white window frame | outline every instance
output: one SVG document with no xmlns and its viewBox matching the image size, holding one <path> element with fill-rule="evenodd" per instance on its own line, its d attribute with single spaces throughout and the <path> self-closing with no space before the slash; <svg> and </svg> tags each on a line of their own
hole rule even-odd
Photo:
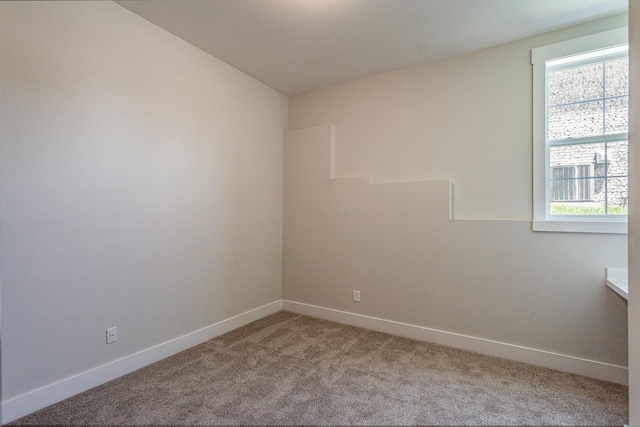
<svg viewBox="0 0 640 427">
<path fill-rule="evenodd" d="M 628 43 L 628 28 L 624 27 L 608 31 L 537 48 L 531 50 L 531 61 L 533 68 L 533 214 L 532 231 L 627 234 L 627 216 L 572 216 L 564 218 L 552 217 L 548 214 L 548 208 L 550 195 L 547 190 L 550 170 L 546 138 L 546 62 L 552 60 L 573 56 L 591 51 L 603 49 Z"/>
</svg>

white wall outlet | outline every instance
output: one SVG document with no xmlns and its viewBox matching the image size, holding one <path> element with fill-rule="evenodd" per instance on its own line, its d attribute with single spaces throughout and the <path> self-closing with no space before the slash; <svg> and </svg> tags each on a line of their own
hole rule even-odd
<svg viewBox="0 0 640 427">
<path fill-rule="evenodd" d="M 360 302 L 360 291 L 358 290 L 353 290 L 353 301 L 356 302 Z"/>
<path fill-rule="evenodd" d="M 106 343 L 109 344 L 113 343 L 117 341 L 117 327 L 113 327 L 106 330 Z"/>
</svg>

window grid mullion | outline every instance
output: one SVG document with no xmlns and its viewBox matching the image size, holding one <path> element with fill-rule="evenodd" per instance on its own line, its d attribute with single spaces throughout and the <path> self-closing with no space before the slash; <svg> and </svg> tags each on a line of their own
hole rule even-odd
<svg viewBox="0 0 640 427">
<path fill-rule="evenodd" d="M 574 105 L 590 103 L 594 102 L 610 100 L 624 98 L 628 97 L 628 95 L 624 94 L 626 95 L 617 95 L 609 97 L 607 97 L 601 98 L 603 97 L 582 100 L 578 101 L 549 105 L 549 108 L 553 108 L 569 106 L 574 106 Z"/>
</svg>

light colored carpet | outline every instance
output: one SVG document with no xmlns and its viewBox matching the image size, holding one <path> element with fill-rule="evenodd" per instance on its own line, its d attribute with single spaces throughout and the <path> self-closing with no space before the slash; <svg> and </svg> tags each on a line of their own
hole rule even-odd
<svg viewBox="0 0 640 427">
<path fill-rule="evenodd" d="M 343 425 L 347 424 L 412 425 L 622 425 L 628 422 L 628 391 L 627 387 L 408 339 L 285 312 L 279 312 L 157 363 L 17 420 L 15 424 L 131 425 L 148 424 L 198 425 L 267 424 Z"/>
</svg>

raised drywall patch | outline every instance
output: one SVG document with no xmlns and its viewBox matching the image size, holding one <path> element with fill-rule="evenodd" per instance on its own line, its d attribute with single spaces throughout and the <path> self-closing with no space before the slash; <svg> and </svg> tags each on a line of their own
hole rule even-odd
<svg viewBox="0 0 640 427">
<path fill-rule="evenodd" d="M 529 221 L 479 220 L 452 221 L 452 185 L 448 180 L 377 183 L 370 176 L 342 178 L 338 167 L 335 178 L 330 178 L 330 163 L 341 164 L 332 154 L 339 128 L 321 126 L 287 133 L 285 141 L 283 266 L 283 298 L 289 301 L 378 318 L 554 354 L 620 367 L 627 365 L 626 305 L 604 286 L 604 267 L 625 262 L 624 236 L 597 236 L 574 233 L 533 233 Z M 353 290 L 360 291 L 361 302 L 353 303 Z"/>
</svg>

